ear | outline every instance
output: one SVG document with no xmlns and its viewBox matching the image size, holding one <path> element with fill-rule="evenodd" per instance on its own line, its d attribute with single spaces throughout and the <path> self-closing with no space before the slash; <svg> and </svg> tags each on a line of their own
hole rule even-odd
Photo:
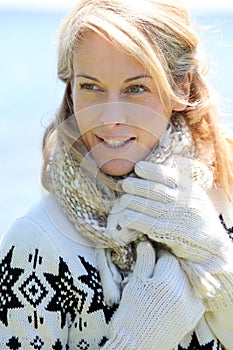
<svg viewBox="0 0 233 350">
<path fill-rule="evenodd" d="M 183 94 L 184 98 L 184 100 L 186 100 L 188 101 L 190 93 L 190 87 L 192 79 L 192 74 L 190 71 L 189 74 L 188 72 L 183 80 L 182 79 L 181 86 L 181 90 Z M 173 107 L 173 111 L 182 111 L 186 109 L 187 105 L 188 104 L 178 102 L 174 102 Z"/>
</svg>

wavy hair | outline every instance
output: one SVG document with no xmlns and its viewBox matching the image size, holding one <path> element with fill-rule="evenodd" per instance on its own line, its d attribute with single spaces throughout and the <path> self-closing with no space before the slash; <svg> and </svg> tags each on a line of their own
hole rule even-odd
<svg viewBox="0 0 233 350">
<path fill-rule="evenodd" d="M 178 0 L 146 0 L 142 1 L 126 0 L 81 0 L 65 19 L 60 28 L 58 40 L 58 76 L 66 85 L 63 99 L 54 121 L 48 126 L 43 139 L 43 151 L 44 161 L 42 175 L 42 183 L 47 187 L 46 177 L 48 164 L 59 135 L 74 149 L 78 156 L 82 159 L 83 153 L 79 145 L 77 125 L 70 125 L 69 119 L 73 112 L 73 105 L 71 97 L 71 85 L 73 77 L 73 52 L 78 49 L 79 45 L 85 38 L 85 33 L 90 30 L 96 32 L 124 52 L 133 56 L 143 65 L 153 78 L 163 105 L 169 110 L 171 100 L 187 104 L 186 110 L 179 112 L 184 118 L 191 132 L 196 145 L 208 143 L 211 147 L 214 155 L 214 166 L 215 183 L 223 189 L 229 197 L 230 187 L 233 183 L 233 143 L 224 133 L 219 126 L 219 117 L 220 113 L 211 89 L 206 78 L 208 71 L 208 65 L 199 54 L 200 41 L 189 12 Z M 190 92 L 188 103 L 181 88 L 181 82 L 186 78 L 188 73 L 191 78 L 190 83 Z M 108 177 L 103 174 L 101 176 L 108 182 Z"/>
</svg>

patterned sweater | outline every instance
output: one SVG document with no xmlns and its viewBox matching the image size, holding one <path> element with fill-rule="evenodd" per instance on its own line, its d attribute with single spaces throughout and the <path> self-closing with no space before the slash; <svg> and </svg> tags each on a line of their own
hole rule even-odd
<svg viewBox="0 0 233 350">
<path fill-rule="evenodd" d="M 32 349 L 43 350 L 53 349 L 58 350 L 72 349 L 83 350 L 114 349 L 112 346 L 108 347 L 109 327 L 113 315 L 118 306 L 108 307 L 104 302 L 101 284 L 92 243 L 78 233 L 74 228 L 71 222 L 66 218 L 57 202 L 49 195 L 26 215 L 17 220 L 1 241 L 0 260 L 0 350 Z M 176 350 L 221 349 L 220 345 L 203 318 L 197 326 L 198 331 L 188 334 L 181 342 Z"/>
</svg>

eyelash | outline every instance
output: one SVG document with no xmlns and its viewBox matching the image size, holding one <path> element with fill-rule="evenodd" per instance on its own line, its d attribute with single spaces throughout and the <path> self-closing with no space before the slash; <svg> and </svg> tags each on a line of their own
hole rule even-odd
<svg viewBox="0 0 233 350">
<path fill-rule="evenodd" d="M 126 90 L 127 92 L 132 88 L 140 88 L 144 90 L 142 91 L 136 92 L 132 92 L 130 93 L 135 94 L 139 93 L 139 94 L 143 92 L 149 92 L 150 90 L 148 88 L 141 84 L 133 84 L 129 86 L 128 86 Z"/>
<path fill-rule="evenodd" d="M 134 95 L 136 95 L 144 92 L 148 92 L 151 90 L 145 86 L 141 84 L 131 84 L 133 85 L 129 85 L 124 91 L 125 94 L 130 93 Z M 96 91 L 103 91 L 103 89 L 99 88 L 96 84 L 92 83 L 80 83 L 80 88 L 81 90 Z M 133 88 L 136 88 L 143 89 L 143 91 L 133 92 L 134 91 L 129 92 L 131 91 L 129 90 Z"/>
<path fill-rule="evenodd" d="M 83 90 L 87 90 L 91 91 L 95 90 L 99 90 L 98 86 L 96 84 L 90 83 L 80 83 L 80 89 Z M 89 86 L 89 87 L 92 86 L 92 87 L 91 89 L 86 87 Z M 97 89 L 95 88 L 94 90 L 93 87 L 97 87 Z"/>
</svg>

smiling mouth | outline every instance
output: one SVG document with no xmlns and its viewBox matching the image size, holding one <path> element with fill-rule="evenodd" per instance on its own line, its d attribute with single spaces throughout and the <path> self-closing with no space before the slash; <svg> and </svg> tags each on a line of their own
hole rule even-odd
<svg viewBox="0 0 233 350">
<path fill-rule="evenodd" d="M 137 138 L 133 137 L 126 139 L 104 139 L 97 136 L 97 137 L 101 143 L 103 143 L 110 147 L 116 148 L 119 147 L 123 146 L 136 139 Z"/>
</svg>

